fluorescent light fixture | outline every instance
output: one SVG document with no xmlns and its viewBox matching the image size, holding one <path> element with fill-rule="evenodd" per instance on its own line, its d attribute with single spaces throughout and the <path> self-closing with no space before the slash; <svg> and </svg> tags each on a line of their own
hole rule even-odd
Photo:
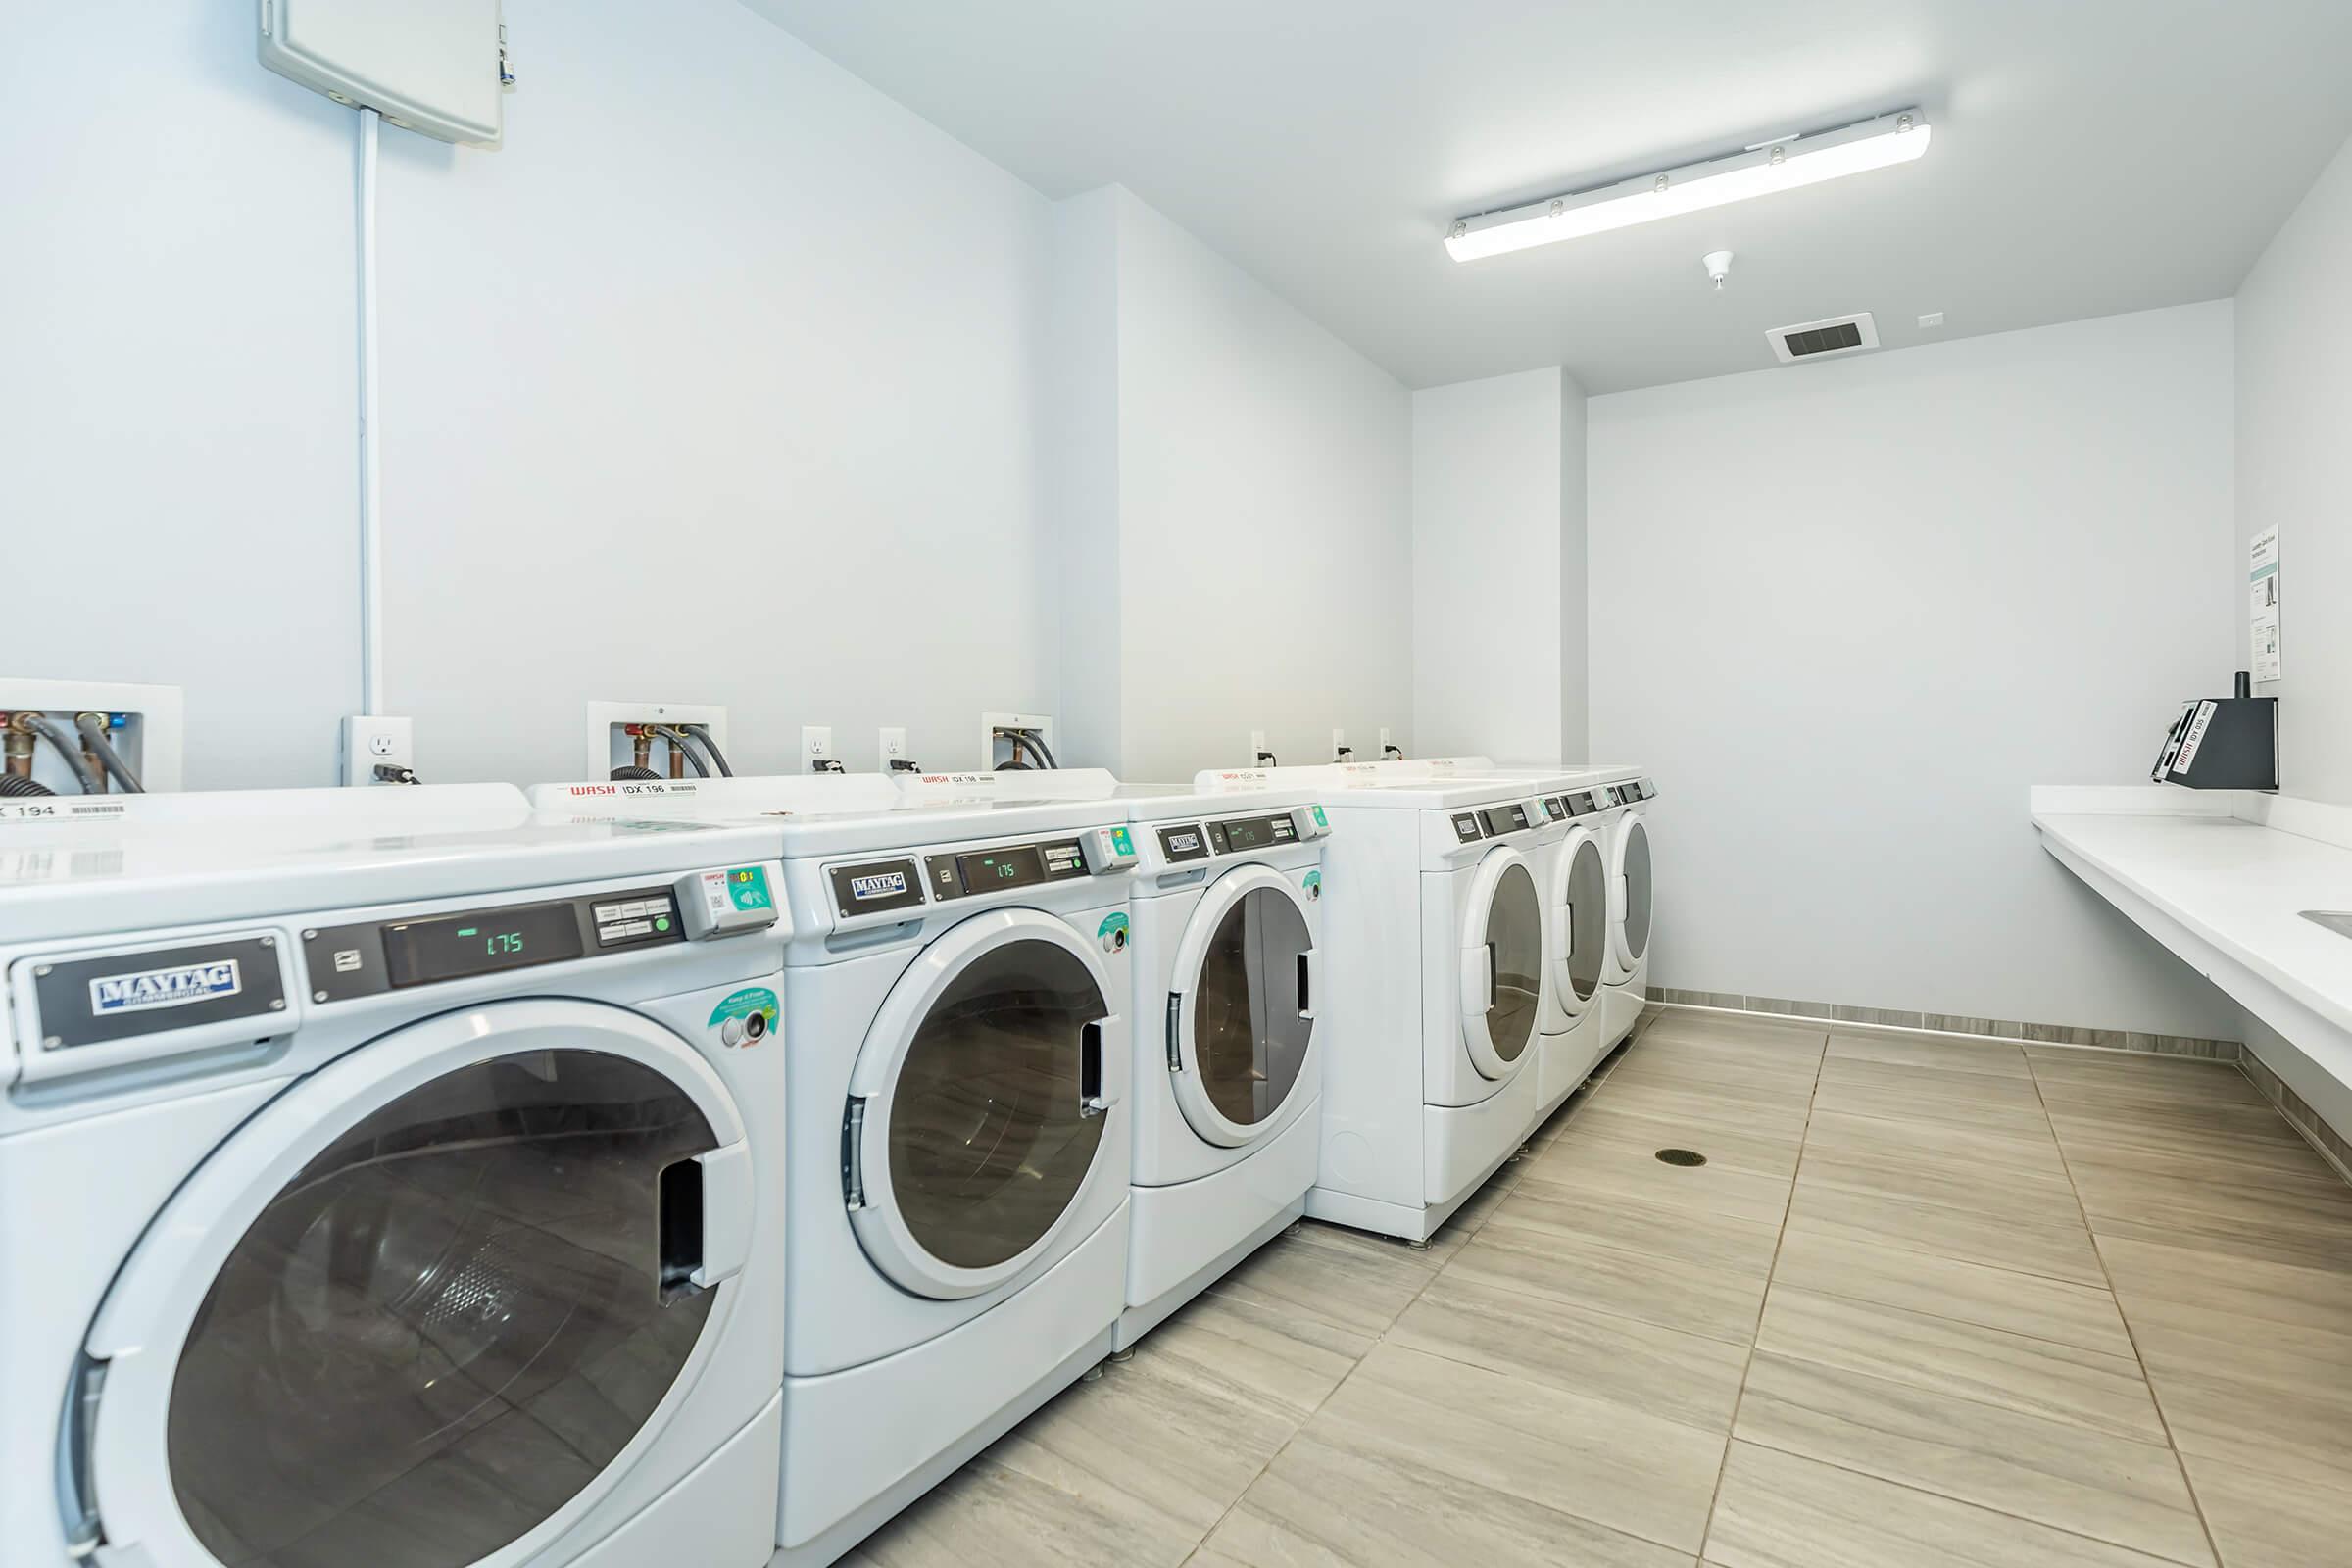
<svg viewBox="0 0 2352 1568">
<path fill-rule="evenodd" d="M 1612 185 L 1458 220 L 1446 235 L 1446 245 L 1456 262 L 1471 261 L 1550 242 L 1587 236 L 1915 160 L 1927 152 L 1931 131 L 1923 113 L 1914 107 L 1823 132 L 1760 144 L 1740 154 L 1626 180 Z"/>
</svg>

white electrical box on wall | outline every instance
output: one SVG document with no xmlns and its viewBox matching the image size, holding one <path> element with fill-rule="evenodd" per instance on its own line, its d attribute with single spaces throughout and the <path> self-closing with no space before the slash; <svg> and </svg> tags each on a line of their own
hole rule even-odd
<svg viewBox="0 0 2352 1568">
<path fill-rule="evenodd" d="M 657 772 L 678 777 L 697 776 L 663 730 L 682 725 L 701 725 L 723 752 L 728 743 L 727 710 L 721 705 L 674 703 L 591 701 L 587 705 L 586 761 L 588 779 L 608 779 L 614 768 L 644 764 Z M 639 742 L 644 741 L 645 762 L 638 764 Z"/>
<path fill-rule="evenodd" d="M 505 65 L 501 0 L 259 0 L 259 60 L 265 67 L 339 102 L 377 110 L 386 122 L 443 141 L 494 149 L 503 137 L 503 93 L 510 78 Z"/>
</svg>

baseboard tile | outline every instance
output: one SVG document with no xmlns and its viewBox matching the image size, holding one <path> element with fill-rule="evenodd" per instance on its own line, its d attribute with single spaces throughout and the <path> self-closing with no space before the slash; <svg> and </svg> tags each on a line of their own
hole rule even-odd
<svg viewBox="0 0 2352 1568">
<path fill-rule="evenodd" d="M 1970 1038 L 2129 1052 L 2230 1063 L 2239 1062 L 2246 1054 L 2240 1042 L 2004 1020 L 1651 986 L 1651 1000 L 1670 1006 L 1738 1012 L 1769 1017 L 1797 1018 L 1842 1026 L 1908 1031 Z"/>
<path fill-rule="evenodd" d="M 2331 1126 L 2250 1050 L 2239 1057 L 2238 1068 L 2288 1122 L 2340 1176 L 2352 1183 L 2352 1143 Z"/>
</svg>

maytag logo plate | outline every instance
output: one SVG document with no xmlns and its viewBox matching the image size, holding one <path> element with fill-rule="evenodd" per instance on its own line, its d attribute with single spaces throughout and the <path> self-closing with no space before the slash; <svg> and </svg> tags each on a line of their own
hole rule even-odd
<svg viewBox="0 0 2352 1568">
<path fill-rule="evenodd" d="M 179 1006 L 238 995 L 243 989 L 239 962 L 231 957 L 199 963 L 96 977 L 88 982 L 90 1009 L 94 1016 L 122 1015 Z"/>
</svg>

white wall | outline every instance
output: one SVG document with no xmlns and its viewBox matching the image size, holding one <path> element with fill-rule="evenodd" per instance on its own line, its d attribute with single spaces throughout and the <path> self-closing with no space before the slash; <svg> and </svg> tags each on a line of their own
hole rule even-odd
<svg viewBox="0 0 2352 1568">
<path fill-rule="evenodd" d="M 2352 142 L 2347 142 L 2258 262 L 2237 295 L 2237 504 L 2240 544 L 2265 527 L 2279 529 L 2281 680 L 2257 690 L 2280 698 L 2281 784 L 2284 793 L 2352 804 L 2352 615 L 2344 612 L 2352 597 L 2352 291 L 2344 284 L 2344 260 L 2352 251 Z M 2235 606 L 2239 662 L 2244 662 L 2247 607 L 2241 595 Z"/>
<path fill-rule="evenodd" d="M 386 128 L 380 212 L 387 704 L 416 719 L 420 772 L 433 779 L 574 777 L 582 768 L 583 703 L 594 697 L 720 701 L 730 708 L 738 766 L 791 766 L 801 723 L 830 723 L 852 765 L 873 766 L 876 725 L 906 724 L 917 759 L 969 766 L 983 709 L 1054 709 L 1058 681 L 1045 377 L 1052 209 L 1041 196 L 730 0 L 648 8 L 612 0 L 512 0 L 507 13 L 526 65 L 500 152 L 465 152 Z M 43 587 L 0 612 L 0 671 L 170 682 L 187 687 L 190 787 L 331 783 L 336 717 L 357 708 L 354 115 L 259 68 L 250 7 L 113 2 L 28 12 L 0 55 L 0 196 L 21 239 L 0 249 L 11 329 L 0 363 L 0 464 L 10 514 L 39 525 Z"/>
<path fill-rule="evenodd" d="M 1344 728 L 1360 757 L 1376 756 L 1379 726 L 1411 736 L 1410 396 L 1401 385 L 1128 192 L 1113 186 L 1062 204 L 1063 285 L 1096 311 L 1106 287 L 1115 300 L 1115 458 L 1100 451 L 1101 363 L 1081 338 L 1080 364 L 1062 370 L 1098 418 L 1068 423 L 1067 437 L 1098 448 L 1062 455 L 1081 474 L 1065 497 L 1080 515 L 1064 522 L 1079 559 L 1075 597 L 1116 593 L 1116 614 L 1082 604 L 1069 622 L 1062 662 L 1083 693 L 1082 669 L 1115 661 L 1119 711 L 1116 746 L 1073 738 L 1064 762 L 1097 761 L 1136 780 L 1188 780 L 1200 768 L 1248 763 L 1250 730 L 1261 728 L 1284 762 L 1327 760 L 1332 728 Z M 1115 472 L 1115 529 L 1105 531 L 1101 496 Z"/>
<path fill-rule="evenodd" d="M 1587 399 L 1576 380 L 1555 367 L 1417 391 L 1413 404 L 1414 688 L 1417 750 L 1424 755 L 1478 753 L 1515 763 L 1588 760 Z"/>
<path fill-rule="evenodd" d="M 5 517 L 10 586 L 0 610 L 0 673 L 178 684 L 186 690 L 186 780 L 205 787 L 331 782 L 336 717 L 357 705 L 355 375 L 353 115 L 257 66 L 252 7 L 206 0 L 91 0 L 72 5 L 11 8 L 0 59 L 0 515 Z"/>
<path fill-rule="evenodd" d="M 1560 408 L 1559 469 L 1560 515 L 1559 520 L 1560 708 L 1558 760 L 1569 761 L 1606 761 L 1590 750 L 1590 646 L 1591 605 L 1589 556 L 1589 407 L 1585 389 L 1563 371 Z"/>
<path fill-rule="evenodd" d="M 526 65 L 501 151 L 472 154 L 387 132 L 382 214 L 388 703 L 417 719 L 421 771 L 438 778 L 576 777 L 585 704 L 597 698 L 725 703 L 740 771 L 793 768 L 801 724 L 827 723 L 851 767 L 875 767 L 876 726 L 906 725 L 913 757 L 934 765 L 974 766 L 983 710 L 1052 710 L 1055 694 L 1055 592 L 1043 379 L 1053 215 L 1044 198 L 731 0 L 646 7 L 623 0 L 511 0 L 507 17 Z"/>
<path fill-rule="evenodd" d="M 2228 1037 L 2234 1010 L 2045 856 L 2027 822 L 2028 786 L 2142 777 L 2163 724 L 2184 697 L 2223 689 L 2236 662 L 2230 304 L 2219 302 L 1597 398 L 1590 403 L 1592 751 L 1655 770 L 1660 917 L 1653 984 L 2010 1020 Z"/>
<path fill-rule="evenodd" d="M 1545 762 L 1563 758 L 1563 638 L 1571 628 L 1563 598 L 1563 499 L 1568 380 L 1558 367 L 1416 391 L 1412 427 L 1415 751 L 1428 755 L 1482 753 L 1506 761 Z"/>
</svg>

